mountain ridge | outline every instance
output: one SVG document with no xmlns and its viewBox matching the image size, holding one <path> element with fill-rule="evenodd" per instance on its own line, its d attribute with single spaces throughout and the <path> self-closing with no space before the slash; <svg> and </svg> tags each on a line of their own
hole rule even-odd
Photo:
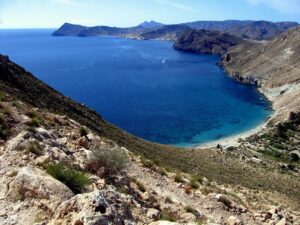
<svg viewBox="0 0 300 225">
<path fill-rule="evenodd" d="M 60 28 L 53 33 L 54 36 L 94 36 L 107 35 L 139 39 L 149 39 L 143 37 L 152 36 L 156 39 L 176 40 L 179 33 L 189 29 L 198 29 L 215 30 L 228 33 L 242 37 L 257 40 L 268 40 L 273 38 L 293 27 L 300 25 L 295 22 L 272 22 L 268 21 L 234 20 L 226 20 L 224 21 L 200 21 L 176 24 L 164 25 L 154 21 L 146 22 L 134 27 L 123 28 L 104 26 L 99 26 L 89 27 L 67 23 L 63 24 Z M 181 27 L 181 29 L 177 29 L 176 34 L 172 31 L 168 31 L 168 27 Z"/>
</svg>

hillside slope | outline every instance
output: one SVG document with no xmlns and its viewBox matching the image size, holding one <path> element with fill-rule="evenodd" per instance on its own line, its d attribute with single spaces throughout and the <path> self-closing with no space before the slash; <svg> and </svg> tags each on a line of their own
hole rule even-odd
<svg viewBox="0 0 300 225">
<path fill-rule="evenodd" d="M 91 130 L 102 137 L 110 140 L 121 146 L 125 147 L 134 153 L 155 161 L 158 165 L 187 173 L 205 177 L 220 184 L 240 185 L 252 189 L 258 189 L 264 191 L 274 190 L 279 196 L 283 195 L 292 202 L 300 198 L 300 184 L 299 180 L 281 173 L 279 165 L 270 162 L 270 167 L 268 167 L 269 162 L 261 165 L 254 165 L 251 163 L 247 163 L 247 157 L 241 160 L 239 152 L 235 153 L 204 149 L 200 151 L 196 151 L 192 149 L 181 149 L 163 145 L 147 142 L 131 135 L 113 126 L 106 122 L 94 111 L 65 97 L 48 86 L 44 84 L 22 68 L 12 62 L 6 56 L 0 56 L 0 87 L 2 91 L 21 101 L 47 112 L 63 115 L 78 122 L 83 126 L 87 126 Z"/>
<path fill-rule="evenodd" d="M 250 45 L 240 45 L 233 48 L 223 57 L 222 63 L 229 74 L 236 79 L 242 82 L 254 82 L 261 86 L 261 90 L 270 100 L 274 102 L 274 107 L 281 118 L 287 118 L 287 115 L 291 112 L 296 112 L 300 111 L 300 53 L 300 27 L 296 27 L 284 33 L 277 38 L 271 41 L 263 43 L 257 43 Z"/>
<path fill-rule="evenodd" d="M 228 49 L 236 45 L 244 42 L 243 39 L 227 33 L 222 33 L 218 31 L 200 30 L 188 30 L 183 32 L 180 36 L 175 42 L 173 46 L 176 50 L 198 53 L 211 54 L 218 54 L 222 55 L 228 51 Z"/>
<path fill-rule="evenodd" d="M 235 25 L 223 30 L 225 32 L 226 32 L 245 38 L 253 39 L 258 40 L 269 40 L 274 38 L 278 36 L 282 33 L 293 27 L 295 27 L 299 25 L 298 23 L 294 22 L 275 22 L 277 23 L 266 21 L 253 21 L 253 22 L 241 25 Z"/>
<path fill-rule="evenodd" d="M 107 123 L 94 111 L 65 97 L 37 79 L 1 54 L 0 59 L 0 213 L 0 224 L 15 225 L 48 224 L 52 225 L 65 224 L 114 224 L 118 225 L 129 224 L 141 224 L 162 225 L 166 223 L 158 220 L 178 221 L 169 225 L 226 224 L 299 224 L 299 213 L 300 186 L 299 173 L 295 164 L 294 170 L 282 170 L 280 165 L 246 148 L 248 143 L 244 142 L 240 149 L 233 150 L 218 148 L 197 150 L 187 149 L 179 149 L 147 142 L 134 137 Z"/>
</svg>

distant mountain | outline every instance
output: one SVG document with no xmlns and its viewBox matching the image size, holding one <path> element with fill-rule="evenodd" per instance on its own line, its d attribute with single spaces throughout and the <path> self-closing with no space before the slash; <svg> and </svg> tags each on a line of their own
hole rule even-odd
<svg viewBox="0 0 300 225">
<path fill-rule="evenodd" d="M 164 24 L 151 20 L 152 21 L 147 22 L 149 21 L 146 21 L 138 25 L 140 27 L 146 28 L 147 29 L 152 28 L 150 29 L 155 28 L 159 28 L 163 26 L 164 26 Z"/>
<path fill-rule="evenodd" d="M 120 36 L 131 33 L 138 33 L 145 29 L 144 28 L 137 26 L 138 27 L 123 28 L 104 26 L 98 26 L 90 27 L 78 25 L 67 23 L 65 23 L 57 30 L 51 35 L 56 36 L 80 36 L 84 37 L 89 36 L 98 36 L 103 35 Z"/>
<path fill-rule="evenodd" d="M 166 25 L 153 21 L 145 22 L 137 26 L 133 27 L 124 28 L 104 26 L 99 26 L 89 27 L 67 23 L 63 24 L 60 28 L 53 33 L 54 36 L 94 36 L 107 35 L 139 39 L 154 39 L 175 40 L 180 34 L 182 32 L 189 29 L 196 29 L 215 30 L 233 34 L 245 38 L 260 40 L 267 40 L 272 39 L 291 28 L 300 25 L 295 22 L 280 22 L 258 21 L 244 20 L 246 21 L 234 20 L 226 20 L 224 21 L 199 21 L 180 24 Z"/>
<path fill-rule="evenodd" d="M 64 23 L 61 27 L 52 34 L 54 36 L 76 36 L 78 35 L 88 27 L 85 26 L 72 24 L 68 23 Z"/>
<path fill-rule="evenodd" d="M 228 28 L 223 31 L 251 39 L 261 40 L 265 40 L 272 39 L 277 36 L 291 28 L 294 27 L 298 26 L 299 24 L 295 22 L 277 22 L 277 23 L 266 21 L 254 21 L 252 22 L 247 24 L 241 25 L 236 25 Z"/>
<path fill-rule="evenodd" d="M 235 26 L 243 26 L 251 23 L 254 21 L 248 20 L 225 20 L 223 21 L 199 21 L 184 23 L 186 25 L 192 28 L 193 29 L 197 29 L 214 30 L 225 31 L 225 30 Z"/>
<path fill-rule="evenodd" d="M 182 33 L 179 38 L 175 42 L 173 47 L 178 50 L 186 51 L 190 52 L 210 54 L 219 54 L 221 55 L 228 51 L 229 48 L 245 41 L 241 38 L 227 33 L 223 33 L 219 31 L 211 31 L 201 29 L 203 30 L 188 30 Z"/>
</svg>

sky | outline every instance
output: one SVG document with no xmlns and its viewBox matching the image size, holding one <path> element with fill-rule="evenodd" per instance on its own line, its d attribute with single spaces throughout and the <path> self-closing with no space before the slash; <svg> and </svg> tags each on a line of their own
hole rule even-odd
<svg viewBox="0 0 300 225">
<path fill-rule="evenodd" d="M 287 21 L 293 21 L 300 22 L 300 0 L 0 0 L 0 28 L 56 28 L 67 22 L 89 26 L 98 25 L 103 25 L 125 27 L 137 25 L 144 21 L 153 20 L 167 24 L 171 24 L 203 20 L 224 20 L 229 19 L 252 20 Z"/>
</svg>

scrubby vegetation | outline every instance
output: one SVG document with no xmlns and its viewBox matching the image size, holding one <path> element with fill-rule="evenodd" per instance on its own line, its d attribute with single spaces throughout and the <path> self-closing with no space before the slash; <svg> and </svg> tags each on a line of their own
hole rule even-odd
<svg viewBox="0 0 300 225">
<path fill-rule="evenodd" d="M 264 148 L 260 152 L 266 155 L 271 157 L 276 160 L 289 163 L 297 162 L 299 160 L 296 154 L 290 153 L 293 151 L 299 151 L 298 147 L 300 143 L 300 116 L 296 114 L 295 115 L 292 120 L 285 121 L 278 124 L 270 131 L 261 135 L 257 142 L 263 143 Z"/>
<path fill-rule="evenodd" d="M 177 173 L 174 178 L 174 181 L 178 183 L 184 183 L 185 181 L 183 179 L 181 174 L 179 173 Z"/>
<path fill-rule="evenodd" d="M 190 206 L 187 206 L 184 208 L 186 212 L 194 214 L 197 218 L 199 216 L 199 212 L 197 210 Z"/>
<path fill-rule="evenodd" d="M 43 124 L 43 120 L 41 116 L 36 112 L 35 111 L 31 111 L 27 113 L 27 116 L 31 118 L 31 121 L 28 121 L 27 124 L 28 126 L 33 127 L 38 127 L 42 125 Z"/>
<path fill-rule="evenodd" d="M 194 189 L 198 189 L 200 187 L 200 183 L 199 185 L 198 181 L 195 177 L 191 177 L 190 182 L 189 180 L 189 185 Z"/>
<path fill-rule="evenodd" d="M 115 176 L 116 175 L 122 171 L 125 167 L 127 165 L 128 161 L 126 153 L 122 150 L 118 148 L 111 148 L 113 149 L 105 148 L 99 148 L 95 150 L 94 150 L 92 154 L 91 158 L 87 163 L 87 169 L 92 172 L 97 174 L 102 177 L 106 178 Z"/>
<path fill-rule="evenodd" d="M 46 170 L 51 176 L 65 184 L 68 187 L 76 194 L 81 193 L 88 184 L 90 184 L 90 181 L 86 174 L 73 168 L 66 164 L 60 163 L 56 164 L 51 164 L 46 166 Z"/>
<path fill-rule="evenodd" d="M 0 106 L 0 139 L 5 140 L 11 133 L 11 128 L 9 123 L 11 112 L 5 107 L 1 105 Z"/>
<path fill-rule="evenodd" d="M 88 131 L 87 128 L 83 127 L 80 127 L 79 132 L 81 137 L 86 137 L 88 135 Z"/>
<path fill-rule="evenodd" d="M 41 155 L 43 151 L 40 146 L 38 142 L 30 142 L 27 147 L 27 151 L 36 155 Z"/>
</svg>

